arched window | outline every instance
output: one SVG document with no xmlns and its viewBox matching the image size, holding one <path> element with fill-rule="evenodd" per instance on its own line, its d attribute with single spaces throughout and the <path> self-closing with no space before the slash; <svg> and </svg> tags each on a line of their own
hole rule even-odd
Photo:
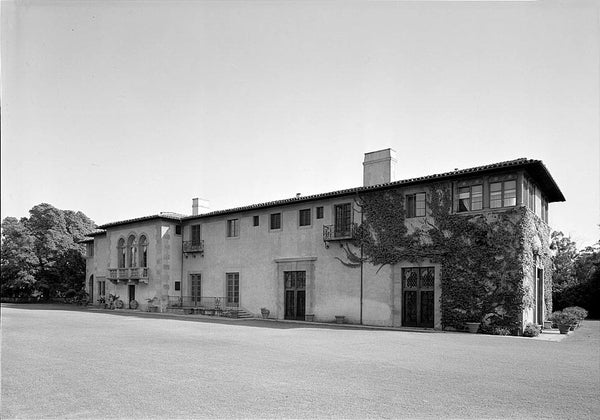
<svg viewBox="0 0 600 420">
<path fill-rule="evenodd" d="M 135 241 L 135 236 L 131 235 L 128 239 L 127 246 L 127 257 L 128 267 L 136 267 L 137 265 L 137 247 Z"/>
<path fill-rule="evenodd" d="M 144 268 L 148 267 L 148 243 L 146 238 L 143 234 L 139 240 L 139 249 L 140 263 L 140 267 Z"/>
<path fill-rule="evenodd" d="M 125 241 L 122 237 L 118 242 L 117 250 L 118 260 L 118 268 L 125 268 L 125 257 L 126 253 L 125 248 Z"/>
</svg>

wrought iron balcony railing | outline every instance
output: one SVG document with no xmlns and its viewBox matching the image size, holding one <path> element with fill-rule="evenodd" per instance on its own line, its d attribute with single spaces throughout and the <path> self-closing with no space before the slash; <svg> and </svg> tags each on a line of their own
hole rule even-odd
<svg viewBox="0 0 600 420">
<path fill-rule="evenodd" d="M 236 309 L 240 306 L 238 302 L 229 302 L 226 297 L 214 297 L 182 296 L 168 296 L 168 307 L 175 308 L 199 308 L 207 310 L 217 310 L 215 311 L 223 310 Z"/>
<path fill-rule="evenodd" d="M 342 227 L 333 225 L 323 225 L 323 240 L 326 242 L 333 241 L 346 240 L 350 240 L 355 238 L 356 224 L 350 224 Z"/>
<path fill-rule="evenodd" d="M 133 281 L 137 281 L 145 283 L 148 283 L 149 279 L 149 269 L 146 267 L 133 267 L 129 268 L 108 268 L 108 280 L 117 282 L 121 281 L 126 282 Z"/>
<path fill-rule="evenodd" d="M 204 242 L 205 241 L 202 240 L 198 241 L 184 241 L 183 244 L 183 252 L 186 253 L 203 253 L 204 251 Z"/>
</svg>

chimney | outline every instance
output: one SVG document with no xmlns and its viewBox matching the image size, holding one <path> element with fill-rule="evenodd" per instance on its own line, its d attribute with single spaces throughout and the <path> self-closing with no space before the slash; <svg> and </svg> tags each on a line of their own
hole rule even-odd
<svg viewBox="0 0 600 420">
<path fill-rule="evenodd" d="M 396 153 L 392 148 L 366 153 L 363 164 L 364 167 L 363 172 L 363 186 L 369 186 L 391 182 L 395 180 L 395 172 L 397 160 L 396 157 Z"/>
<path fill-rule="evenodd" d="M 194 216 L 198 215 L 198 209 L 199 205 L 198 202 L 199 199 L 197 198 L 193 198 L 192 201 L 192 215 Z"/>
</svg>

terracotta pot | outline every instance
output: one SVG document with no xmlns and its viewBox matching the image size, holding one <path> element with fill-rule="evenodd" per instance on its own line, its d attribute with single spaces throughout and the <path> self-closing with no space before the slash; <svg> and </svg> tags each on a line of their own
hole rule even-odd
<svg viewBox="0 0 600 420">
<path fill-rule="evenodd" d="M 479 329 L 480 325 L 480 322 L 466 322 L 465 325 L 471 334 L 472 333 L 477 333 Z"/>
<path fill-rule="evenodd" d="M 338 324 L 343 324 L 345 320 L 345 316 L 335 316 L 336 322 Z"/>
<path fill-rule="evenodd" d="M 558 327 L 560 334 L 568 334 L 569 331 L 571 326 L 570 325 L 560 324 L 559 323 Z"/>
<path fill-rule="evenodd" d="M 305 320 L 309 322 L 313 322 L 314 320 L 314 314 L 308 314 L 306 315 L 305 316 Z"/>
</svg>

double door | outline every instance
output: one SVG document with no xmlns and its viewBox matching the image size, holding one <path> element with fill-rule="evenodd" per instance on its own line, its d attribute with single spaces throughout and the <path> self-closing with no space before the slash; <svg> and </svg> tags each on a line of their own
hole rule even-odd
<svg viewBox="0 0 600 420">
<path fill-rule="evenodd" d="M 435 271 L 434 267 L 416 267 L 414 268 L 402 268 L 402 275 L 403 299 L 403 309 L 402 326 L 423 327 L 434 328 L 434 287 Z"/>
<path fill-rule="evenodd" d="M 285 295 L 285 319 L 301 320 L 305 320 L 306 302 L 306 271 L 284 271 Z"/>
</svg>

